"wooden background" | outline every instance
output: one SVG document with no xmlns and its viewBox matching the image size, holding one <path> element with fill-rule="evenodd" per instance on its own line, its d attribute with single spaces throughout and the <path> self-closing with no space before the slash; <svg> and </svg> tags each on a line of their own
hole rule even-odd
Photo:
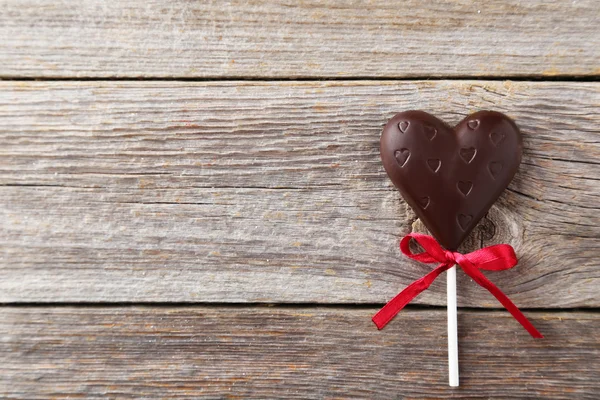
<svg viewBox="0 0 600 400">
<path fill-rule="evenodd" d="M 600 395 L 600 113 L 600 8 L 597 1 L 554 2 L 468 1 L 301 1 L 253 2 L 0 0 L 0 398 L 28 399 L 67 398 L 522 398 L 597 399 Z M 445 283 L 441 278 L 381 332 L 369 319 L 386 301 L 431 268 L 402 258 L 397 246 L 404 233 L 425 230 L 388 180 L 380 162 L 378 144 L 382 127 L 395 112 L 422 108 L 453 124 L 475 110 L 492 109 L 508 113 L 523 130 L 524 161 L 513 182 L 464 244 L 463 252 L 498 243 L 513 244 L 521 262 L 513 270 L 487 274 L 546 335 L 546 340 L 533 340 L 490 294 L 459 272 L 459 333 L 461 388 L 447 387 Z"/>
</svg>

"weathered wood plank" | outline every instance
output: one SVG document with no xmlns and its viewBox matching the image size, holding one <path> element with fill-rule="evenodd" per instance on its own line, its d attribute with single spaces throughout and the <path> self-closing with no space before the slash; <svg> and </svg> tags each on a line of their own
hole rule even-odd
<svg viewBox="0 0 600 400">
<path fill-rule="evenodd" d="M 84 0 L 75 2 L 32 0 L 1 0 L 0 5 L 0 76 L 11 77 L 338 77 L 513 76 L 598 75 L 600 54 L 600 8 L 595 0 L 547 2 L 542 0 L 500 2 L 488 0 L 474 4 L 468 0 L 426 2 L 415 0 L 396 2 L 381 0 L 358 2 L 312 0 L 299 2 L 293 0 L 212 2 L 137 0 L 122 1 Z"/>
<path fill-rule="evenodd" d="M 598 374 L 600 367 L 600 315 L 596 313 L 527 313 L 548 338 L 542 340 L 531 339 L 506 312 L 459 312 L 461 387 L 453 390 L 447 386 L 445 310 L 407 310 L 383 331 L 377 331 L 369 318 L 375 309 L 349 310 L 330 308 L 83 308 L 3 308 L 0 314 L 0 397 L 17 399 L 134 397 L 155 398 L 364 398 L 508 398 L 596 399 L 600 389 Z"/>
<path fill-rule="evenodd" d="M 421 228 L 385 175 L 379 158 L 378 141 L 383 124 L 398 110 L 424 108 L 453 123 L 476 109 L 491 108 L 510 114 L 524 130 L 525 161 L 511 186 L 463 248 L 465 252 L 492 243 L 512 243 L 522 261 L 516 269 L 489 275 L 520 307 L 600 306 L 600 280 L 597 257 L 600 252 L 600 162 L 600 83 L 439 81 L 435 82 L 277 82 L 273 83 L 97 82 L 1 82 L 0 91 L 0 302 L 123 301 L 311 302 L 382 303 L 432 267 L 406 261 L 397 249 L 399 235 Z M 460 275 L 460 305 L 499 307 L 495 298 Z M 445 282 L 438 282 L 415 301 L 426 304 L 445 304 Z"/>
</svg>

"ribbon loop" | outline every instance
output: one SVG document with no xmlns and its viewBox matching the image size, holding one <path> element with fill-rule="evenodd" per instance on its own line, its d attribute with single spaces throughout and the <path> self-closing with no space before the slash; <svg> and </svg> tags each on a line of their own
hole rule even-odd
<svg viewBox="0 0 600 400">
<path fill-rule="evenodd" d="M 382 308 L 372 319 L 380 330 L 411 301 L 419 294 L 428 288 L 435 279 L 443 272 L 457 264 L 477 283 L 489 291 L 534 338 L 543 338 L 542 334 L 538 331 L 512 301 L 479 270 L 487 270 L 496 271 L 509 269 L 517 265 L 518 261 L 514 250 L 510 245 L 504 244 L 487 247 L 464 255 L 460 253 L 446 250 L 432 237 L 416 233 L 411 233 L 403 238 L 400 243 L 400 248 L 403 254 L 414 260 L 427 264 L 440 263 L 435 269 L 408 286 Z M 415 239 L 425 251 L 419 253 L 413 253 L 410 249 L 410 239 Z"/>
<path fill-rule="evenodd" d="M 429 236 L 417 233 L 412 233 L 403 238 L 400 243 L 400 248 L 403 254 L 404 254 L 410 258 L 425 263 L 433 263 L 438 262 L 442 263 L 446 262 L 446 252 L 434 238 Z M 410 240 L 412 239 L 416 240 L 424 250 L 424 252 L 415 254 L 410 251 Z"/>
</svg>

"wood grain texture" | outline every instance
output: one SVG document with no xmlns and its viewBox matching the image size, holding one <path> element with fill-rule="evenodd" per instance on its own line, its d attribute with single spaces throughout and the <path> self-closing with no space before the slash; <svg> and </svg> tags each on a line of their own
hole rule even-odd
<svg viewBox="0 0 600 400">
<path fill-rule="evenodd" d="M 26 0 L 1 0 L 0 8 L 0 77 L 258 77 L 266 78 L 313 77 L 542 76 L 588 76 L 600 74 L 600 27 L 600 8 L 595 0 L 547 2 L 542 0 L 522 1 L 482 1 L 475 4 L 469 0 L 425 2 L 416 0 L 392 2 L 386 0 L 360 1 L 308 0 L 197 2 L 186 0 L 165 1 L 149 0 L 107 1 L 99 0 L 64 1 Z"/>
<path fill-rule="evenodd" d="M 474 110 L 492 108 L 512 116 L 524 133 L 524 161 L 514 181 L 462 248 L 463 252 L 499 242 L 513 244 L 521 262 L 515 269 L 487 275 L 521 307 L 599 307 L 600 301 L 598 258 L 600 251 L 600 142 L 600 83 L 443 81 L 433 82 L 234 82 L 216 83 L 164 82 L 0 82 L 0 302 L 118 301 L 383 303 L 433 267 L 408 261 L 397 250 L 399 237 L 412 230 L 424 230 L 388 180 L 379 157 L 379 137 L 384 123 L 399 110 L 424 109 L 453 124 Z M 495 298 L 459 273 L 459 306 L 500 307 Z M 414 301 L 423 304 L 446 304 L 443 278 Z"/>
<path fill-rule="evenodd" d="M 3 369 L 0 379 L 0 397 L 19 399 L 76 398 L 277 398 L 298 399 L 315 398 L 414 399 L 419 398 L 596 399 L 600 389 L 598 374 L 600 367 L 600 314 L 579 312 L 557 313 L 532 312 L 527 313 L 547 337 L 542 340 L 531 339 L 505 311 L 460 311 L 459 316 L 461 387 L 455 390 L 447 386 L 445 310 L 406 310 L 384 331 L 377 331 L 369 318 L 376 309 L 296 308 L 67 308 L 61 308 L 3 308 L 0 318 L 0 359 Z"/>
</svg>

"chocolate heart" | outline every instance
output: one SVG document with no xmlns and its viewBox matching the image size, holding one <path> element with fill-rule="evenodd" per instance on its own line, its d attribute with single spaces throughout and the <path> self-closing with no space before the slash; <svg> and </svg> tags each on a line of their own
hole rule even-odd
<svg viewBox="0 0 600 400">
<path fill-rule="evenodd" d="M 408 111 L 396 115 L 386 125 L 381 136 L 380 149 L 384 168 L 407 202 L 438 241 L 448 250 L 455 250 L 481 219 L 511 181 L 520 164 L 522 152 L 522 140 L 519 130 L 513 121 L 501 113 L 489 111 L 481 111 L 468 116 L 453 129 L 435 117 L 423 111 Z"/>
</svg>

